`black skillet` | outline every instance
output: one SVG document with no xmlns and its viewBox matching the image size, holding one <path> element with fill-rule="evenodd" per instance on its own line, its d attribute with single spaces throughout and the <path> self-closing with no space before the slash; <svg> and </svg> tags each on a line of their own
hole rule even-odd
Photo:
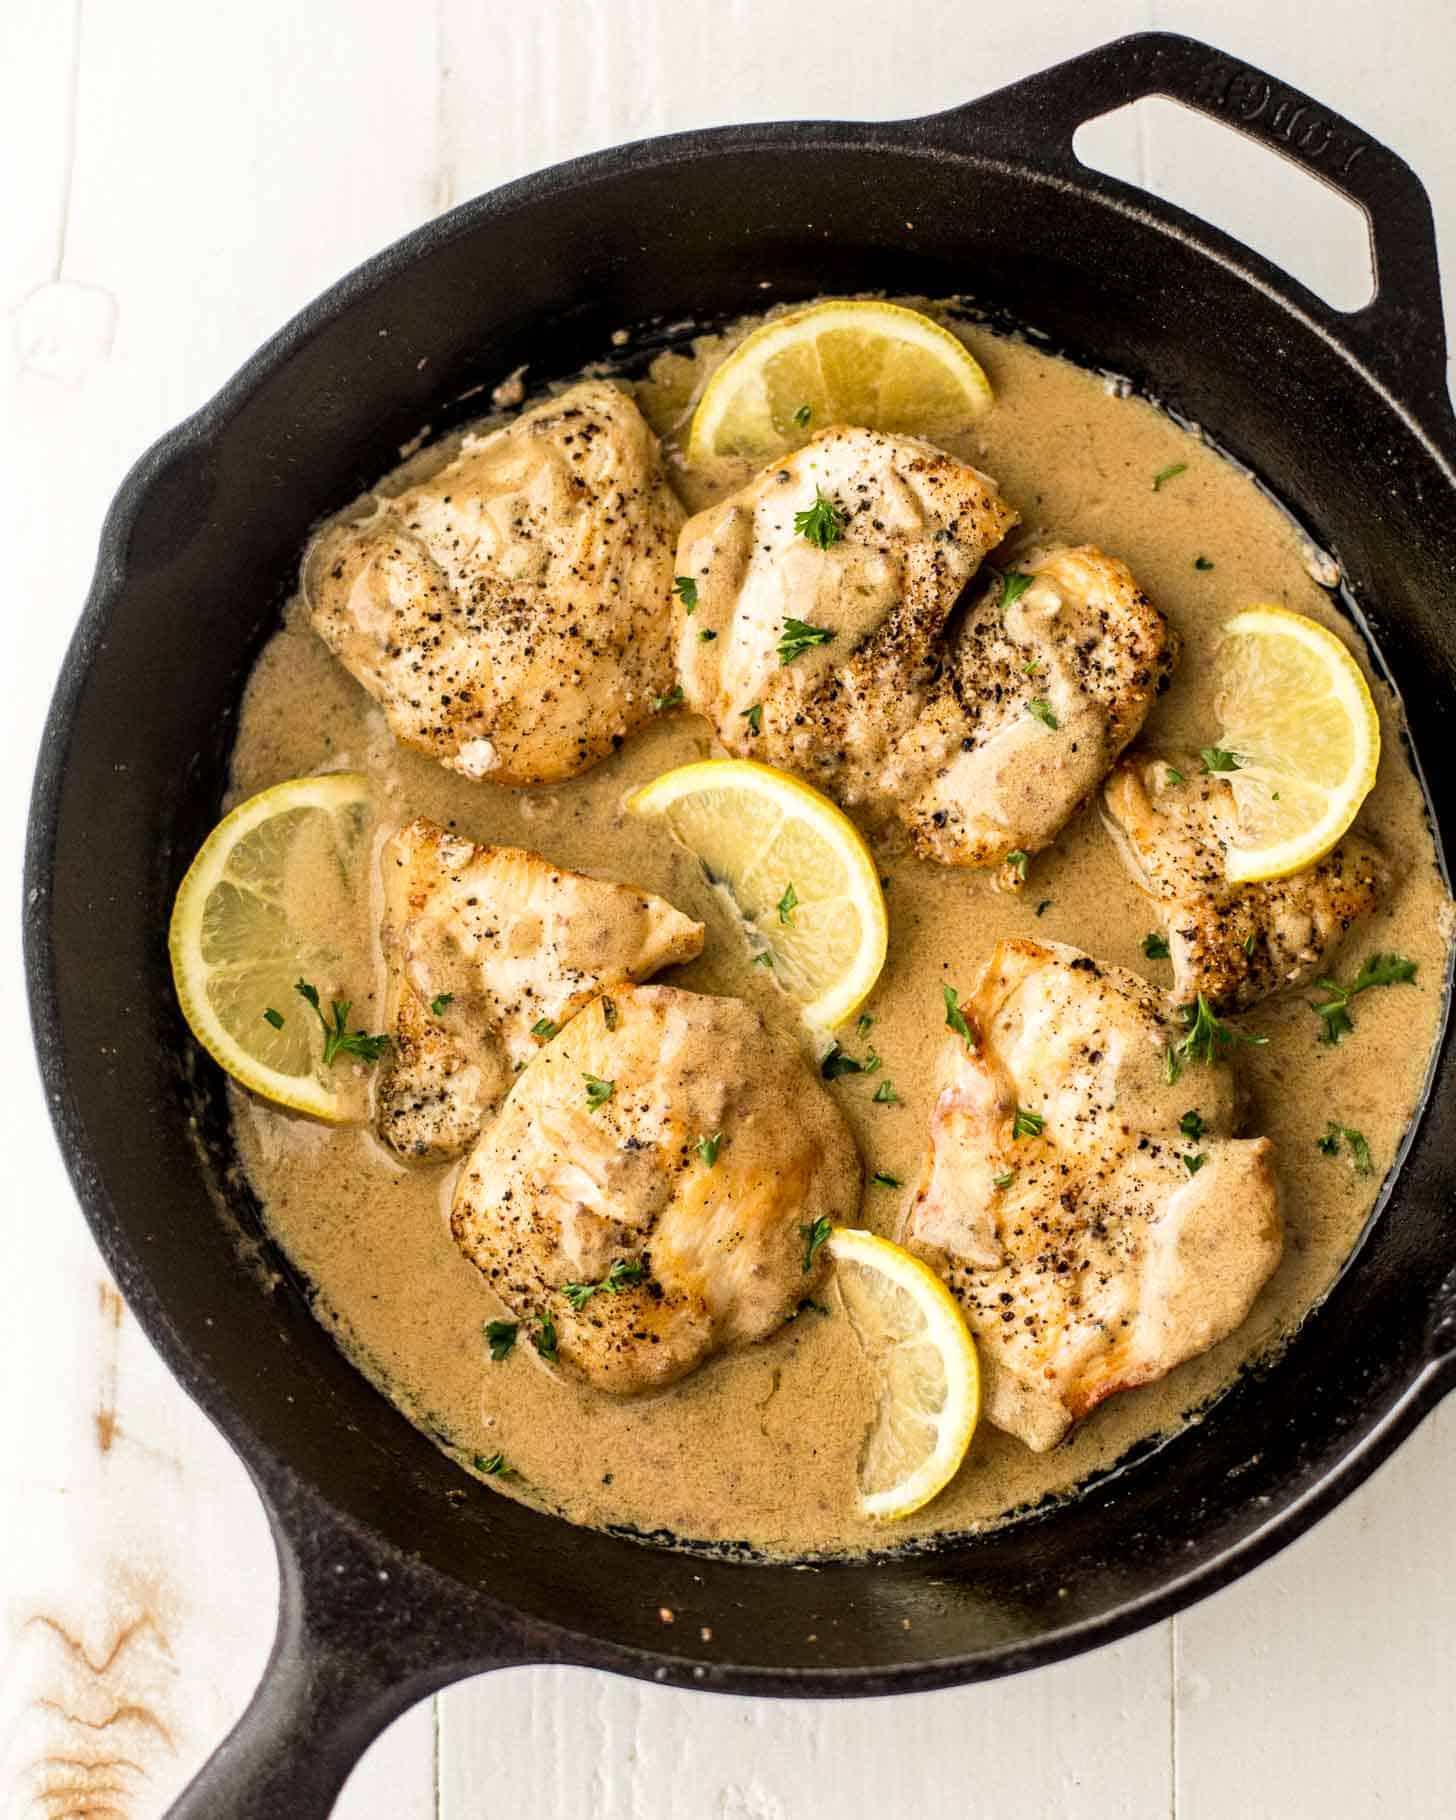
<svg viewBox="0 0 1456 1820">
<path fill-rule="evenodd" d="M 1071 356 L 1133 376 L 1203 425 L 1262 477 L 1339 557 L 1390 674 L 1404 687 L 1415 749 L 1440 764 L 1456 682 L 1456 429 L 1448 399 L 1432 218 L 1424 190 L 1402 161 L 1331 111 L 1217 51 L 1172 35 L 1125 38 L 958 110 L 902 124 L 795 123 L 697 132 L 598 154 L 527 178 L 457 209 L 383 252 L 293 321 L 213 401 L 140 460 L 107 517 L 95 581 L 51 711 L 34 790 L 24 928 L 36 1042 L 58 1134 L 81 1202 L 126 1298 L 171 1367 L 241 1454 L 270 1513 L 283 1579 L 278 1641 L 255 1703 L 173 1811 L 187 1820 L 322 1816 L 367 1742 L 410 1702 L 461 1676 L 506 1664 L 571 1661 L 683 1686 L 768 1695 L 851 1695 L 912 1690 L 1003 1675 L 1108 1642 L 1210 1593 L 1290 1540 L 1359 1483 L 1456 1381 L 1456 1221 L 1452 1200 L 1456 1083 L 1445 1037 L 1427 1108 L 1358 1256 L 1276 1366 L 1241 1379 L 1200 1424 L 1071 1503 L 931 1555 L 810 1570 L 699 1558 L 575 1528 L 474 1488 L 343 1361 L 290 1280 L 267 1287 L 238 1242 L 256 1218 L 232 1175 L 220 1077 L 187 1037 L 170 986 L 163 933 L 180 872 L 216 817 L 240 689 L 287 593 L 308 527 L 384 471 L 423 422 L 441 428 L 480 407 L 462 395 L 527 361 L 537 383 L 601 355 L 620 325 L 749 310 L 822 292 L 970 293 L 1043 330 Z M 1217 230 L 1079 164 L 1071 140 L 1080 122 L 1150 93 L 1175 97 L 1287 154 L 1367 212 L 1380 288 L 1369 307 L 1344 315 Z M 1440 790 L 1433 815 L 1450 838 L 1456 795 Z"/>
</svg>

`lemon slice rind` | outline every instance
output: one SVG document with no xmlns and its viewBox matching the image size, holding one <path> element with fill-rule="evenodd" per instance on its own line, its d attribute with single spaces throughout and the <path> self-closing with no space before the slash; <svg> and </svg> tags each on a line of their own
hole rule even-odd
<svg viewBox="0 0 1456 1820">
<path fill-rule="evenodd" d="M 859 1506 L 862 1515 L 878 1523 L 907 1517 L 934 1499 L 956 1475 L 972 1442 L 980 1412 L 980 1372 L 974 1341 L 948 1288 L 925 1264 L 898 1245 L 862 1229 L 835 1228 L 828 1241 L 838 1286 L 853 1324 L 875 1359 L 881 1374 L 876 1419 L 866 1437 L 860 1465 Z"/>
<path fill-rule="evenodd" d="M 641 787 L 626 800 L 634 814 L 662 818 L 677 837 L 695 853 L 716 885 L 727 893 L 747 926 L 752 947 L 772 951 L 774 979 L 800 1004 L 805 1022 L 818 1031 L 831 1030 L 853 1015 L 872 990 L 883 967 L 888 947 L 888 922 L 874 858 L 852 821 L 829 799 L 790 774 L 748 759 L 710 759 L 682 766 Z M 799 899 L 786 922 L 779 919 L 776 906 L 790 883 Z"/>
<path fill-rule="evenodd" d="M 1325 856 L 1348 830 L 1375 781 L 1381 742 L 1378 714 L 1360 666 L 1335 634 L 1307 617 L 1276 605 L 1255 605 L 1225 623 L 1219 661 L 1220 744 L 1237 753 L 1244 763 L 1227 777 L 1239 810 L 1243 836 L 1226 851 L 1225 872 L 1231 884 L 1278 879 L 1309 868 Z"/>
<path fill-rule="evenodd" d="M 725 453 L 763 460 L 800 446 L 837 423 L 931 437 L 964 428 L 991 407 L 993 390 L 982 367 L 950 331 L 917 311 L 877 300 L 827 300 L 766 323 L 746 337 L 712 374 L 694 413 L 688 441 L 688 459 L 697 463 Z M 808 421 L 799 422 L 794 413 L 808 406 Z"/>
<path fill-rule="evenodd" d="M 245 1048 L 220 1017 L 208 985 L 216 970 L 203 951 L 209 902 L 222 890 L 253 903 L 258 922 L 274 921 L 282 937 L 287 925 L 282 910 L 259 881 L 232 876 L 229 863 L 247 838 L 273 819 L 300 811 L 317 810 L 336 817 L 368 807 L 368 780 L 359 774 L 342 772 L 290 780 L 255 795 L 233 809 L 210 833 L 179 885 L 169 929 L 169 951 L 178 1002 L 196 1039 L 227 1073 L 250 1090 L 274 1102 L 334 1124 L 353 1117 L 316 1062 L 321 1046 L 309 1037 L 309 1073 L 286 1072 Z M 306 959 L 279 951 L 280 971 L 307 971 Z M 291 1018 L 292 1006 L 279 1008 Z M 260 1044 L 268 1041 L 266 1030 L 259 1037 Z"/>
</svg>

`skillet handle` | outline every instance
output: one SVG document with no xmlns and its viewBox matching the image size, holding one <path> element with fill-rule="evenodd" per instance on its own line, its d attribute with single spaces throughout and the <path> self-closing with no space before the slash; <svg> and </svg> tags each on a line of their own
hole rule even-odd
<svg viewBox="0 0 1456 1820">
<path fill-rule="evenodd" d="M 469 1674 L 545 1658 L 512 1644 L 507 1624 L 493 1631 L 477 1600 L 462 1601 L 422 1563 L 386 1553 L 366 1535 L 352 1532 L 313 1494 L 295 1488 L 280 1496 L 260 1486 L 273 1528 L 280 1569 L 280 1613 L 272 1654 L 255 1696 L 237 1724 L 169 1810 L 165 1820 L 326 1820 L 350 1772 L 379 1733 L 419 1699 Z"/>
<path fill-rule="evenodd" d="M 1281 288 L 1295 287 L 1303 310 L 1323 324 L 1449 445 L 1456 427 L 1446 376 L 1446 341 L 1433 217 L 1427 191 L 1404 160 L 1333 110 L 1232 56 L 1183 35 L 1150 31 L 1120 39 L 961 107 L 915 124 L 923 130 L 994 155 L 1020 150 L 1030 161 L 1123 200 L 1147 194 L 1082 164 L 1073 150 L 1074 134 L 1084 122 L 1150 95 L 1167 96 L 1249 136 L 1323 181 L 1361 209 L 1369 225 L 1376 291 L 1369 304 L 1354 312 L 1338 311 L 1284 273 Z M 1228 236 L 1221 236 L 1245 264 L 1266 263 Z"/>
</svg>

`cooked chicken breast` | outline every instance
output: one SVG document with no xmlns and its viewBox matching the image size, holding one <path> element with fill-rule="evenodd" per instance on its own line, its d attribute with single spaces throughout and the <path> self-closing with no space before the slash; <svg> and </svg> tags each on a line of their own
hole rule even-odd
<svg viewBox="0 0 1456 1820">
<path fill-rule="evenodd" d="M 1197 755 L 1138 753 L 1126 757 L 1109 778 L 1104 794 L 1105 818 L 1131 875 L 1152 900 L 1166 934 L 1175 975 L 1173 998 L 1189 1003 L 1201 992 L 1216 1010 L 1244 1009 L 1271 995 L 1307 984 L 1327 969 L 1331 954 L 1353 922 L 1372 908 L 1391 886 L 1390 871 L 1380 851 L 1361 835 L 1350 833 L 1318 864 L 1286 878 L 1231 887 L 1224 877 L 1224 854 L 1237 825 L 1236 802 L 1224 776 L 1206 773 Z"/>
<path fill-rule="evenodd" d="M 388 971 L 387 1015 L 393 1055 L 378 1084 L 376 1107 L 380 1135 L 400 1155 L 441 1161 L 472 1145 L 515 1076 L 548 1037 L 599 992 L 696 956 L 702 950 L 704 928 L 649 892 L 567 871 L 532 851 L 477 846 L 421 817 L 390 837 L 382 850 L 384 909 L 382 940 Z"/>
<path fill-rule="evenodd" d="M 450 1222 L 458 1244 L 549 1354 L 552 1328 L 559 1364 L 600 1390 L 634 1393 L 672 1383 L 721 1348 L 758 1340 L 776 1331 L 822 1283 L 825 1255 L 809 1243 L 816 1220 L 842 1222 L 859 1208 L 861 1168 L 847 1125 L 790 1040 L 773 1035 L 758 1013 L 744 1003 L 661 987 L 627 987 L 595 1000 L 528 1065 L 463 1170 Z"/>
<path fill-rule="evenodd" d="M 1279 1200 L 1268 1139 L 1235 1139 L 1235 1087 L 1226 1060 L 1188 1064 L 1170 1084 L 1165 1055 L 1181 1036 L 1155 991 L 1134 975 L 1058 944 L 1003 940 L 962 1007 L 973 1040 L 947 1039 L 926 1167 L 906 1220 L 906 1242 L 941 1269 L 980 1344 L 988 1417 L 1039 1452 L 1049 1448 L 1104 1397 L 1160 1377 L 1238 1328 L 1282 1254 Z"/>
<path fill-rule="evenodd" d="M 1082 802 L 1091 796 L 1171 678 L 1176 652 L 1175 636 L 1121 561 L 1089 546 L 1059 549 L 1020 561 L 1004 585 L 999 578 L 971 605 L 923 711 L 898 744 L 880 779 L 880 790 L 893 801 L 921 856 L 948 865 L 984 867 L 1000 863 L 1014 850 L 1030 853 L 1049 845 Z"/>
<path fill-rule="evenodd" d="M 465 437 L 458 456 L 427 481 L 396 496 L 377 496 L 366 518 L 325 527 L 305 557 L 303 584 L 314 628 L 380 706 L 396 738 L 470 777 L 520 785 L 574 777 L 620 745 L 672 683 L 670 595 L 674 546 L 683 515 L 665 479 L 655 438 L 631 398 L 603 381 L 586 381 L 536 407 L 501 429 Z"/>
<path fill-rule="evenodd" d="M 913 725 L 938 670 L 942 629 L 968 579 L 1017 519 L 989 479 L 921 440 L 852 428 L 831 429 L 687 523 L 680 539 L 676 572 L 696 585 L 696 606 L 678 608 L 678 674 L 688 704 L 710 719 L 728 750 L 799 772 L 848 804 L 863 803 L 879 793 L 878 774 L 897 737 Z M 795 529 L 795 516 L 813 508 L 817 496 L 832 501 L 843 533 L 823 548 Z"/>
</svg>

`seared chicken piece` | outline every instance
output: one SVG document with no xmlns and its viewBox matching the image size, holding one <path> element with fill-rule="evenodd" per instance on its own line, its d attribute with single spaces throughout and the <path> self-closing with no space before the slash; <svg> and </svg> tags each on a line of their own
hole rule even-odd
<svg viewBox="0 0 1456 1820">
<path fill-rule="evenodd" d="M 941 1270 L 980 1344 L 989 1419 L 1043 1452 L 1107 1395 L 1156 1379 L 1237 1329 L 1282 1255 L 1278 1195 L 1268 1139 L 1234 1139 L 1235 1089 L 1227 1061 L 1187 1062 L 1171 1083 L 1166 1053 L 1185 1033 L 1169 1020 L 1158 994 L 1138 977 L 1058 944 L 1005 940 L 962 1005 L 973 1041 L 947 1040 L 926 1168 L 906 1220 L 907 1241 Z"/>
<path fill-rule="evenodd" d="M 381 853 L 385 903 L 382 939 L 388 970 L 387 1027 L 393 1039 L 392 1058 L 378 1085 L 377 1118 L 382 1138 L 400 1155 L 442 1160 L 472 1145 L 519 1071 L 547 1038 L 599 992 L 696 956 L 703 947 L 703 927 L 650 893 L 565 870 L 531 851 L 478 846 L 421 817 L 390 837 Z"/>
<path fill-rule="evenodd" d="M 616 989 L 581 1012 L 527 1067 L 465 1167 L 450 1221 L 457 1242 L 500 1295 L 550 1353 L 551 1328 L 560 1364 L 599 1390 L 628 1393 L 669 1385 L 723 1347 L 745 1344 L 773 1333 L 823 1281 L 825 1254 L 808 1242 L 816 1221 L 842 1222 L 858 1209 L 863 1179 L 849 1128 L 790 1040 L 772 1034 L 758 1013 L 744 1003 L 657 986 Z"/>
<path fill-rule="evenodd" d="M 1030 853 L 1047 846 L 1103 778 L 1170 680 L 1176 649 L 1174 635 L 1122 562 L 1090 546 L 1058 549 L 1020 561 L 1004 585 L 999 579 L 972 604 L 926 706 L 883 770 L 879 788 L 893 800 L 921 856 L 948 865 L 984 867 L 1000 863 L 1014 850 Z"/>
<path fill-rule="evenodd" d="M 877 795 L 879 772 L 896 739 L 913 724 L 938 671 L 941 631 L 967 581 L 1017 520 L 989 479 L 921 440 L 854 428 L 830 430 L 765 470 L 742 490 L 689 520 L 680 539 L 676 572 L 696 584 L 696 606 L 678 608 L 678 674 L 688 704 L 708 718 L 729 750 L 799 772 L 850 805 Z M 818 495 L 834 502 L 843 533 L 823 549 L 795 529 L 795 516 L 812 508 Z"/>
<path fill-rule="evenodd" d="M 1231 886 L 1224 875 L 1224 855 L 1238 824 L 1234 796 L 1224 776 L 1206 773 L 1198 756 L 1138 753 L 1126 757 L 1108 780 L 1104 798 L 1107 823 L 1130 873 L 1154 904 L 1166 934 L 1175 975 L 1173 997 L 1189 1003 L 1201 992 L 1216 1010 L 1244 1009 L 1272 994 L 1305 985 L 1326 970 L 1331 953 L 1355 919 L 1371 910 L 1392 882 L 1384 857 L 1366 838 L 1350 833 L 1318 864 L 1286 878 Z"/>
<path fill-rule="evenodd" d="M 383 709 L 394 737 L 471 778 L 514 784 L 554 782 L 579 774 L 622 743 L 672 683 L 670 596 L 674 547 L 683 514 L 663 475 L 656 439 L 630 397 L 603 381 L 586 381 L 532 409 L 502 429 L 465 437 L 458 456 L 424 483 L 393 497 L 377 496 L 367 518 L 327 526 L 305 556 L 303 586 L 315 630 Z"/>
</svg>

